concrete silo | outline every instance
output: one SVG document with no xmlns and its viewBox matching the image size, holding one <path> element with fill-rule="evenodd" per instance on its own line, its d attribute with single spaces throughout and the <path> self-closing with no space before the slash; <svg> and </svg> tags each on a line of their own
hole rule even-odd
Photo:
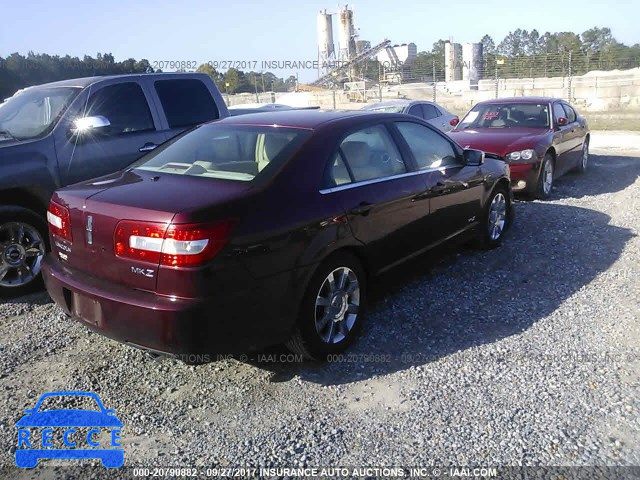
<svg viewBox="0 0 640 480">
<path fill-rule="evenodd" d="M 456 81 L 462 79 L 462 45 L 450 42 L 445 42 L 445 81 Z"/>
<path fill-rule="evenodd" d="M 462 80 L 468 80 L 472 88 L 477 88 L 478 82 L 482 78 L 483 62 L 483 47 L 482 43 L 465 43 L 462 47 Z"/>
<path fill-rule="evenodd" d="M 354 57 L 356 52 L 355 37 L 355 30 L 353 20 L 353 10 L 349 9 L 347 5 L 339 11 L 339 30 L 338 34 L 339 50 L 339 54 L 338 56 L 340 60 L 346 61 Z"/>
<path fill-rule="evenodd" d="M 327 73 L 335 62 L 335 52 L 333 35 L 332 16 L 324 10 L 319 13 L 317 17 L 318 52 L 319 70 L 319 74 Z"/>
</svg>

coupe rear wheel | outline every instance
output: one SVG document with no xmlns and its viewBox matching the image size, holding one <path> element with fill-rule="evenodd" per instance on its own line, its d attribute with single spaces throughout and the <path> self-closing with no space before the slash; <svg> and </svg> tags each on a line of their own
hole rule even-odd
<svg viewBox="0 0 640 480">
<path fill-rule="evenodd" d="M 585 138 L 582 149 L 581 155 L 580 162 L 576 168 L 576 171 L 580 173 L 585 173 L 588 167 L 589 153 L 589 142 L 588 138 Z"/>
<path fill-rule="evenodd" d="M 549 153 L 547 153 L 544 158 L 540 173 L 538 179 L 537 187 L 535 193 L 535 198 L 544 199 L 548 198 L 552 191 L 554 179 L 554 163 L 553 156 Z"/>
<path fill-rule="evenodd" d="M 505 233 L 509 225 L 511 210 L 512 206 L 510 200 L 509 194 L 505 188 L 500 186 L 495 189 L 490 196 L 486 206 L 482 223 L 478 232 L 478 239 L 476 243 L 480 248 L 487 249 L 495 248 L 501 244 Z"/>
<path fill-rule="evenodd" d="M 15 297 L 29 293 L 42 288 L 41 269 L 41 263 L 47 249 L 47 227 L 43 219 L 34 212 L 30 210 L 18 207 L 0 207 L 0 298 Z"/>
<path fill-rule="evenodd" d="M 312 360 L 326 360 L 328 355 L 342 352 L 353 342 L 360 328 L 366 300 L 366 281 L 364 271 L 358 259 L 348 253 L 339 253 L 331 257 L 320 266 L 310 281 L 302 302 L 295 331 L 286 345 L 290 350 Z"/>
</svg>

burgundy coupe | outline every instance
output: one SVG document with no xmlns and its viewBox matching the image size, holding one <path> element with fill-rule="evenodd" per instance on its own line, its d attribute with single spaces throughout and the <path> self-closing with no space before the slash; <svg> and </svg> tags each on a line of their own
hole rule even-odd
<svg viewBox="0 0 640 480">
<path fill-rule="evenodd" d="M 449 134 L 457 143 L 466 148 L 472 148 L 494 153 L 505 158 L 510 165 L 512 185 L 515 192 L 527 193 L 538 198 L 547 198 L 552 190 L 554 180 L 570 170 L 585 172 L 588 162 L 590 133 L 585 119 L 580 115 L 564 100 L 552 98 L 523 97 L 500 99 L 482 102 L 474 106 L 457 126 Z"/>
<path fill-rule="evenodd" d="M 348 347 L 360 326 L 367 299 L 367 284 L 371 276 L 455 237 L 470 237 L 486 248 L 499 245 L 510 222 L 512 199 L 507 163 L 477 150 L 465 150 L 421 119 L 400 114 L 290 111 L 237 116 L 197 127 L 160 146 L 124 171 L 56 191 L 48 212 L 52 251 L 43 264 L 44 279 L 51 297 L 70 315 L 98 332 L 132 345 L 165 354 L 234 353 L 282 343 L 309 358 L 319 359 Z"/>
</svg>

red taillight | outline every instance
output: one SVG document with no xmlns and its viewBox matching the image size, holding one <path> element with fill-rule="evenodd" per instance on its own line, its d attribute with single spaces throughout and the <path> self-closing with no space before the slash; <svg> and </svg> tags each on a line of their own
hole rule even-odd
<svg viewBox="0 0 640 480">
<path fill-rule="evenodd" d="M 52 234 L 72 242 L 72 237 L 70 221 L 70 215 L 68 209 L 52 201 L 51 201 L 48 208 L 47 215 L 47 220 Z"/>
<path fill-rule="evenodd" d="M 203 264 L 217 255 L 227 242 L 235 221 L 226 221 L 203 225 L 199 224 L 176 225 L 129 221 L 120 221 L 116 228 L 114 243 L 115 252 L 116 256 L 131 258 L 168 266 L 195 266 Z"/>
<path fill-rule="evenodd" d="M 456 126 L 457 126 L 459 122 L 459 118 L 457 117 L 454 118 L 450 120 L 450 125 L 455 127 Z"/>
</svg>

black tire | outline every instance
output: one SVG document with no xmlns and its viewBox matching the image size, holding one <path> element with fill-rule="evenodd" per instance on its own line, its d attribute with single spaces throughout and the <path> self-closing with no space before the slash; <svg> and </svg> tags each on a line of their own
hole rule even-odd
<svg viewBox="0 0 640 480">
<path fill-rule="evenodd" d="M 589 139 L 585 138 L 582 149 L 581 154 L 580 160 L 578 164 L 574 170 L 579 173 L 584 173 L 588 170 L 589 150 Z"/>
<path fill-rule="evenodd" d="M 325 361 L 328 355 L 335 354 L 342 352 L 354 341 L 360 331 L 366 306 L 366 275 L 363 267 L 356 257 L 348 253 L 339 252 L 331 256 L 321 264 L 313 275 L 307 286 L 299 311 L 297 324 L 291 337 L 285 344 L 289 350 L 311 360 Z M 328 293 L 328 286 L 325 282 L 330 274 L 341 275 L 346 271 L 340 269 L 348 269 L 349 273 L 345 281 L 343 297 L 336 299 L 338 305 L 316 306 L 316 299 Z M 337 318 L 341 311 L 343 316 L 342 320 L 329 320 L 326 324 L 326 329 L 337 329 L 335 342 L 326 340 L 316 326 L 316 317 Z M 358 303 L 356 317 L 348 317 L 348 309 L 342 312 L 342 306 L 352 308 L 354 303 Z M 357 282 L 357 299 L 352 291 L 350 295 L 346 293 L 353 284 L 352 272 Z M 331 339 L 330 331 L 327 338 Z M 346 335 L 342 329 L 347 329 Z M 331 315 L 335 313 L 336 317 Z"/>
<path fill-rule="evenodd" d="M 513 218 L 513 207 L 508 190 L 503 186 L 497 186 L 490 195 L 484 208 L 482 213 L 483 217 L 479 227 L 474 245 L 477 248 L 487 250 L 500 246 Z M 504 204 L 504 217 L 502 225 L 498 231 L 494 229 L 495 225 L 494 216 L 496 212 L 492 211 L 492 207 L 496 201 L 496 208 L 501 198 Z"/>
<path fill-rule="evenodd" d="M 555 172 L 555 164 L 553 156 L 551 153 L 547 152 L 545 155 L 543 162 L 541 166 L 536 187 L 534 193 L 533 197 L 540 199 L 545 199 L 549 197 L 552 191 L 554 179 L 553 176 Z M 545 173 L 549 167 L 551 169 L 550 180 L 550 184 L 548 187 L 545 183 Z"/>
<path fill-rule="evenodd" d="M 0 298 L 13 298 L 35 292 L 43 289 L 42 275 L 39 269 L 40 263 L 49 249 L 48 232 L 46 221 L 34 211 L 20 207 L 8 206 L 10 207 L 0 207 L 0 276 Z M 8 257 L 15 253 L 15 245 L 19 243 L 23 245 L 32 244 L 33 237 L 29 235 L 29 228 L 26 229 L 26 234 L 23 242 L 12 241 L 11 245 L 12 251 L 9 251 L 9 225 L 19 223 L 31 228 L 40 235 L 40 239 L 35 239 L 42 254 L 33 255 L 27 264 L 31 267 L 30 271 L 37 270 L 37 274 L 22 284 L 18 275 L 18 269 L 14 266 L 9 264 Z M 33 262 L 37 261 L 37 265 Z"/>
</svg>

